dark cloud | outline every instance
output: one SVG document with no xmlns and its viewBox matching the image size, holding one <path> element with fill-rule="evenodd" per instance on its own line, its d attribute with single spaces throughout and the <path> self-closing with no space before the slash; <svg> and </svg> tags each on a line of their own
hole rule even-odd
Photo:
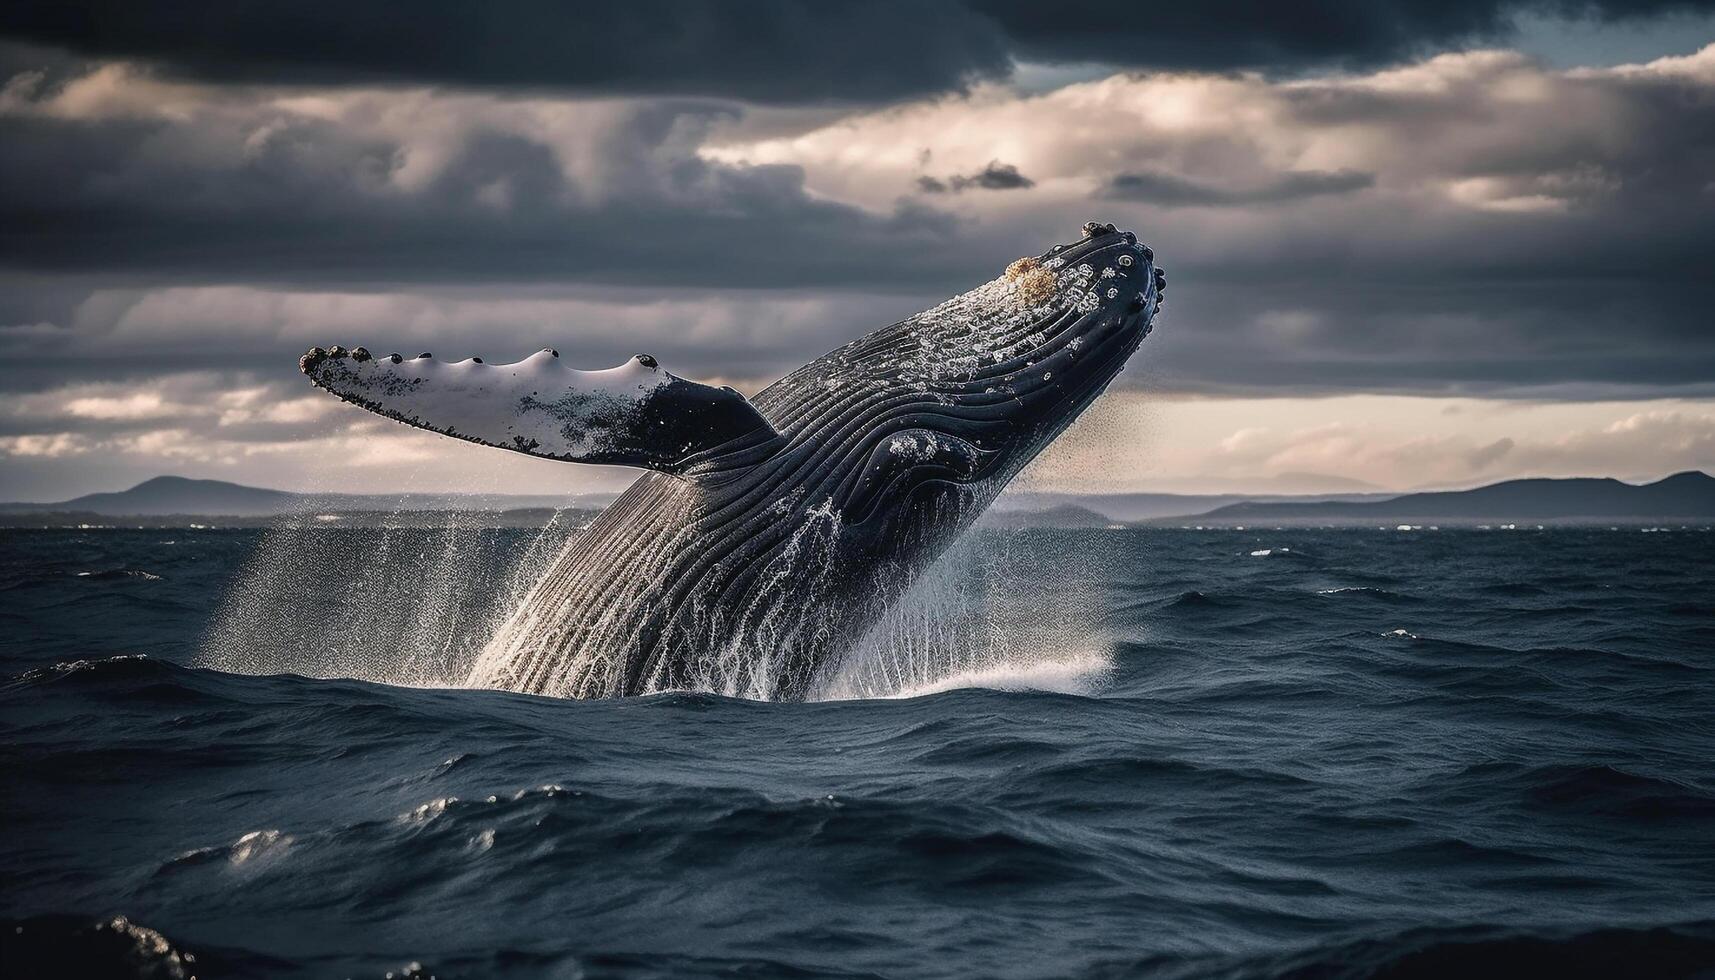
<svg viewBox="0 0 1715 980">
<path fill-rule="evenodd" d="M 1027 189 L 1035 186 L 1035 182 L 1021 173 L 1015 165 L 992 161 L 982 169 L 970 175 L 955 175 L 945 179 L 928 176 L 919 177 L 916 182 L 917 189 L 925 193 L 958 193 L 968 189 L 997 190 Z"/>
<path fill-rule="evenodd" d="M 1155 386 L 1215 394 L 1269 393 L 1311 395 L 1383 391 L 1395 394 L 1462 394 L 1519 398 L 1708 397 L 1715 394 L 1715 338 L 1705 312 L 1715 300 L 1715 285 L 1687 282 L 1668 284 L 1622 279 L 1587 283 L 1568 273 L 1556 280 L 1470 280 L 1439 273 L 1421 277 L 1354 272 L 1357 266 L 1305 262 L 1289 280 L 1265 281 L 1225 274 L 1208 277 L 1169 263 L 1168 303 L 1137 376 Z M 1160 242 L 1159 254 L 1171 255 L 1168 242 Z"/>
<path fill-rule="evenodd" d="M 1055 62 L 1090 62 L 1145 68 L 1290 70 L 1313 66 L 1367 67 L 1471 43 L 1501 41 L 1511 34 L 1517 16 L 1528 13 L 1615 21 L 1654 17 L 1668 12 L 1715 10 L 1708 0 L 1339 0 L 1275 4 L 1222 0 L 1189 4 L 1156 4 L 1129 17 L 1108 0 L 1072 0 L 1051 4 L 1030 0 L 968 0 L 968 5 L 998 22 L 1018 57 Z"/>
<path fill-rule="evenodd" d="M 1320 196 L 1346 194 L 1373 186 L 1374 175 L 1351 171 L 1326 172 L 1316 171 L 1301 171 L 1283 174 L 1260 183 L 1242 187 L 1222 187 L 1167 173 L 1147 172 L 1120 174 L 1111 179 L 1103 192 L 1104 197 L 1145 201 L 1162 207 L 1192 206 L 1227 207 L 1282 203 Z"/>
<path fill-rule="evenodd" d="M 443 150 L 449 157 L 430 179 L 402 186 L 399 174 L 422 149 L 395 137 L 314 118 L 277 116 L 265 125 L 250 117 L 229 131 L 219 118 L 204 120 L 12 117 L 0 146 L 0 265 L 21 270 L 73 272 L 81 270 L 203 281 L 342 282 L 415 280 L 603 282 L 742 287 L 894 280 L 913 267 L 923 282 L 969 261 L 945 249 L 955 230 L 951 216 L 907 203 L 885 217 L 806 195 L 801 171 L 791 166 L 730 167 L 696 157 L 694 134 L 722 109 L 686 104 L 640 102 L 582 136 L 587 174 L 568 167 L 539 137 L 486 125 L 479 105 L 455 122 L 469 131 Z"/>
<path fill-rule="evenodd" d="M 0 155 L 0 350 L 13 366 L 0 386 L 9 391 L 85 378 L 282 365 L 309 343 L 356 342 L 504 358 L 576 340 L 596 368 L 647 342 L 679 374 L 759 379 L 782 372 L 861 332 L 979 282 L 1096 217 L 1136 229 L 1157 248 L 1173 278 L 1167 316 L 1135 373 L 1174 389 L 1233 392 L 1708 393 L 1715 370 L 1705 256 L 1715 249 L 1715 119 L 1709 112 L 1708 55 L 1648 68 L 1558 74 L 1493 53 L 1440 59 L 1382 79 L 1121 78 L 1056 94 L 939 101 L 929 107 L 979 135 L 1002 123 L 1040 138 L 1020 146 L 934 147 L 944 189 L 1040 184 L 1030 194 L 969 194 L 937 200 L 961 213 L 890 199 L 930 162 L 912 152 L 946 126 L 940 115 L 913 129 L 907 108 L 827 124 L 838 139 L 793 133 L 786 147 L 881 169 L 830 174 L 810 192 L 800 164 L 743 165 L 747 149 L 710 142 L 741 110 L 705 99 L 549 100 L 448 92 L 173 85 L 112 66 L 6 87 Z M 614 304 L 543 312 L 446 296 L 455 289 L 511 294 L 625 292 Z M 360 315 L 334 315 L 354 292 L 404 297 Z M 1185 100 L 1167 126 L 1139 110 L 1160 94 Z M 258 289 L 270 295 L 216 296 L 190 287 Z M 1106 181 L 1110 196 L 1094 209 L 1085 190 Z M 806 296 L 827 305 L 790 312 Z"/>
<path fill-rule="evenodd" d="M 325 84 L 399 82 L 601 93 L 720 95 L 765 102 L 882 101 L 961 87 L 970 76 L 1002 76 L 1010 67 L 1004 37 L 993 25 L 958 4 L 921 4 L 905 0 L 815 2 L 752 0 L 739 9 L 715 0 L 628 0 L 622 3 L 568 3 L 557 0 L 422 0 L 404 9 L 385 4 L 308 0 L 287 4 L 240 4 L 193 0 L 163 6 L 104 0 L 22 0 L 0 7 L 0 35 L 98 57 L 132 57 L 157 61 L 185 76 L 218 81 Z"/>
<path fill-rule="evenodd" d="M 1130 9 L 1109 0 L 974 0 L 929 4 L 897 0 L 751 0 L 739 11 L 719 0 L 631 0 L 625 3 L 565 3 L 554 0 L 420 0 L 405 12 L 391 5 L 311 0 L 281 5 L 192 0 L 166 6 L 107 0 L 14 0 L 0 8 L 0 35 L 91 56 L 153 59 L 186 76 L 225 81 L 315 84 L 401 82 L 603 93 L 718 95 L 772 103 L 887 101 L 960 88 L 972 79 L 1005 77 L 1016 59 L 1160 68 L 1295 70 L 1324 65 L 1364 66 L 1395 61 L 1433 48 L 1505 38 L 1519 13 L 1532 12 L 1623 20 L 1682 10 L 1715 10 L 1712 0 L 1319 0 L 1290 4 L 1261 4 L 1236 0 Z"/>
</svg>

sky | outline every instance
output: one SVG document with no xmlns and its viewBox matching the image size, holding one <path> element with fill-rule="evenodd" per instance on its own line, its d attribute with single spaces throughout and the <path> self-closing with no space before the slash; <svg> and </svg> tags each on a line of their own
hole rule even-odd
<svg viewBox="0 0 1715 980">
<path fill-rule="evenodd" d="M 1715 2 L 1322 0 L 1292 5 L 1215 2 L 1171 8 L 1090 2 L 835 2 L 648 0 L 603 5 L 425 0 L 403 18 L 386 5 L 314 0 L 288 5 L 19 1 L 0 10 L 0 500 L 56 500 L 170 473 L 294 489 L 551 493 L 619 489 L 636 473 L 523 458 L 404 428 L 312 390 L 295 365 L 307 346 L 335 344 L 506 362 L 550 345 L 589 370 L 647 351 L 677 375 L 754 391 L 832 347 L 994 277 L 1013 259 L 1074 238 L 1085 220 L 1113 221 L 1152 245 L 1172 284 L 1156 329 L 1105 397 L 1019 480 L 1025 488 L 1064 491 L 1296 492 L 1469 486 L 1522 476 L 1610 475 L 1639 481 L 1715 461 Z"/>
</svg>

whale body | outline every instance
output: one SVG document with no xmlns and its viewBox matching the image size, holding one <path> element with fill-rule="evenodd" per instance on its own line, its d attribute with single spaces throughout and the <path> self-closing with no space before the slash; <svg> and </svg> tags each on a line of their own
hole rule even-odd
<svg viewBox="0 0 1715 980">
<path fill-rule="evenodd" d="M 608 371 L 572 371 L 549 349 L 511 365 L 372 355 L 362 348 L 311 348 L 299 365 L 315 384 L 365 408 L 419 427 L 528 455 L 650 469 L 569 543 L 476 660 L 470 684 L 567 697 L 610 697 L 689 689 L 771 700 L 803 700 L 838 669 L 841 656 L 996 497 L 1008 481 L 1102 392 L 1153 326 L 1166 282 L 1151 249 L 1111 225 L 1090 222 L 1080 240 L 1013 263 L 999 278 L 813 360 L 748 400 L 734 390 L 679 379 L 646 354 Z"/>
</svg>

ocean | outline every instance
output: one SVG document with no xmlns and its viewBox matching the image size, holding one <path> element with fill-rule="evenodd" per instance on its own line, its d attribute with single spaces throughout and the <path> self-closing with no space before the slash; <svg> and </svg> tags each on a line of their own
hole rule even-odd
<svg viewBox="0 0 1715 980">
<path fill-rule="evenodd" d="M 306 521 L 285 529 L 0 530 L 0 950 L 4 977 L 1092 977 L 1715 976 L 1715 537 L 1695 530 L 979 530 L 804 704 L 757 703 L 698 691 L 579 703 L 456 686 L 476 649 L 567 528 L 353 530 Z"/>
</svg>

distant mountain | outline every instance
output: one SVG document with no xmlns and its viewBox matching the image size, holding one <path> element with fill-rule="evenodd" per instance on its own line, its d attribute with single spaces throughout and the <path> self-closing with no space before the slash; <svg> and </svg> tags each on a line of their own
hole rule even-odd
<svg viewBox="0 0 1715 980">
<path fill-rule="evenodd" d="M 218 480 L 160 476 L 123 491 L 96 493 L 58 502 L 0 503 L 0 514 L 76 514 L 112 517 L 212 516 L 257 518 L 304 512 L 333 512 L 504 511 L 530 509 L 600 508 L 611 502 L 618 494 L 596 493 L 560 496 L 542 495 L 380 494 L 302 493 L 254 487 Z M 1384 499 L 1391 495 L 1363 493 L 1309 496 L 1216 494 L 1210 495 L 1156 493 L 1082 494 L 1022 491 L 1004 494 L 990 512 L 990 526 L 1103 526 L 1169 516 L 1196 514 L 1243 501 L 1303 501 Z"/>
<path fill-rule="evenodd" d="M 57 503 L 0 503 L 0 511 L 16 513 L 72 512 L 106 515 L 213 514 L 239 516 L 250 516 L 291 512 L 300 499 L 299 495 L 284 491 L 252 487 L 216 480 L 200 480 L 163 475 L 122 491 L 90 494 Z"/>
<path fill-rule="evenodd" d="M 1284 502 L 1353 501 L 1392 499 L 1397 493 L 1351 493 L 1304 495 L 1276 494 L 1196 494 L 1150 493 L 1086 494 L 1017 491 L 1004 493 L 996 502 L 992 510 L 1002 512 L 1047 512 L 1068 505 L 1093 511 L 1113 522 L 1127 523 L 1158 518 L 1203 514 L 1218 508 L 1242 502 Z"/>
<path fill-rule="evenodd" d="M 1137 493 L 1086 495 L 1024 491 L 1004 494 L 983 520 L 990 527 L 1103 527 L 1116 523 L 1169 523 L 1242 524 L 1268 521 L 1298 523 L 1518 522 L 1555 520 L 1628 521 L 1715 519 L 1715 478 L 1692 470 L 1644 486 L 1594 478 L 1514 480 L 1469 490 L 1394 494 L 1367 493 L 1306 496 L 1256 496 Z M 535 495 L 385 494 L 304 494 L 219 481 L 162 476 L 123 491 L 91 494 L 56 503 L 0 503 L 0 515 L 10 515 L 12 525 L 25 515 L 70 515 L 104 517 L 218 517 L 256 519 L 286 514 L 348 514 L 403 515 L 442 511 L 512 513 L 522 522 L 525 510 L 595 510 L 610 504 L 617 494 Z"/>
<path fill-rule="evenodd" d="M 612 501 L 614 493 L 555 496 L 537 495 L 379 494 L 307 494 L 248 486 L 222 481 L 161 475 L 123 491 L 91 494 L 60 502 L 42 503 L 0 503 L 0 514 L 72 513 L 105 516 L 162 516 L 167 515 L 245 517 L 258 517 L 314 511 L 350 512 L 459 510 L 464 511 L 499 511 L 542 508 L 601 507 Z"/>
<path fill-rule="evenodd" d="M 1221 507 L 1197 518 L 1206 523 L 1237 523 L 1266 521 L 1315 522 L 1409 522 L 1413 521 L 1504 522 L 1556 520 L 1629 521 L 1715 518 L 1715 477 L 1689 470 L 1649 484 L 1635 485 L 1608 478 L 1518 479 L 1462 491 L 1411 493 L 1380 501 L 1244 502 Z"/>
</svg>

